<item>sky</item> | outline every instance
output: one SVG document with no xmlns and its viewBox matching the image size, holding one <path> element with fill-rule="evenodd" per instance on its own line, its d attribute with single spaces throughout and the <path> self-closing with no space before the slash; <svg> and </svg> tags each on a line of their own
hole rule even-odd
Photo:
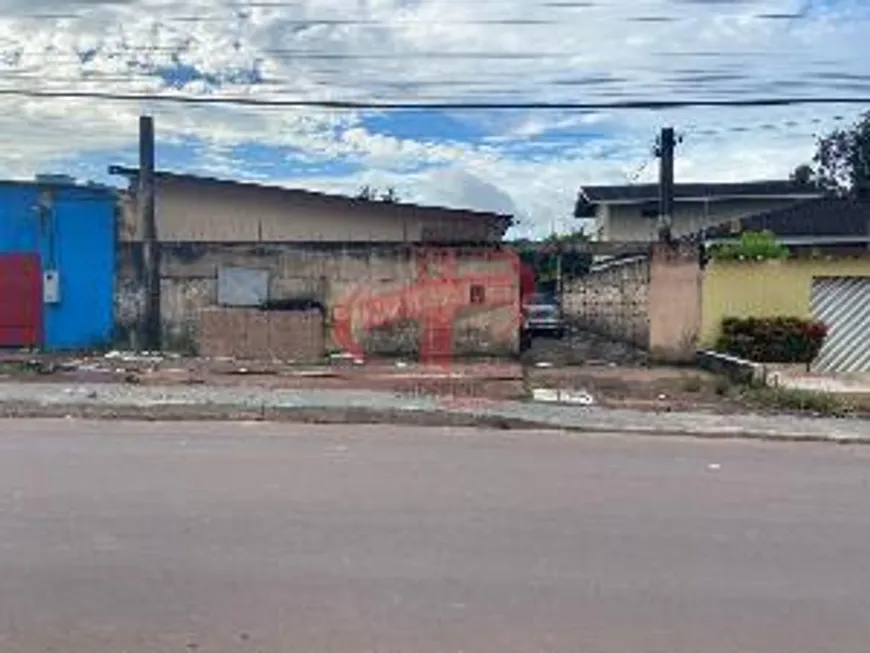
<svg viewBox="0 0 870 653">
<path fill-rule="evenodd" d="M 580 102 L 735 99 L 766 97 L 870 97 L 866 41 L 870 33 L 870 1 L 857 0 L 176 0 L 0 0 L 0 177 L 25 179 L 41 171 L 107 183 L 110 164 L 136 165 L 138 116 L 147 112 L 156 118 L 158 169 L 353 194 L 363 186 L 392 187 L 404 201 L 510 213 L 518 217 L 517 236 L 537 236 L 574 229 L 573 202 L 582 184 L 637 183 L 656 179 L 655 137 L 661 127 L 672 124 L 682 138 L 676 154 L 676 181 L 729 181 L 782 178 L 813 154 L 815 136 L 854 121 L 864 107 L 853 105 L 810 105 L 769 108 L 692 108 L 663 111 L 630 110 L 560 111 L 361 110 L 126 102 L 101 99 L 19 97 L 3 91 L 38 90 L 270 99 L 426 102 Z"/>
</svg>

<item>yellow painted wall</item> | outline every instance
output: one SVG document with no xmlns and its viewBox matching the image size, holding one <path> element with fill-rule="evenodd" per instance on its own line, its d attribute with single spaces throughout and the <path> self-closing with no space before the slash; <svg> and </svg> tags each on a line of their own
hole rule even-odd
<svg viewBox="0 0 870 653">
<path fill-rule="evenodd" d="M 810 295 L 813 277 L 870 277 L 870 258 L 854 259 L 838 259 L 793 259 L 782 261 L 765 261 L 756 263 L 711 261 L 704 272 L 702 287 L 702 312 L 700 342 L 701 347 L 712 347 L 720 334 L 722 320 L 727 317 L 773 317 L 778 316 L 811 317 Z"/>
</svg>

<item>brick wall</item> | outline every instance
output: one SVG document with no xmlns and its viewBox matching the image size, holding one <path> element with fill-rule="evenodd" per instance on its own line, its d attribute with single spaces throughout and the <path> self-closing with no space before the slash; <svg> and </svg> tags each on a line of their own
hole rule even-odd
<svg viewBox="0 0 870 653">
<path fill-rule="evenodd" d="M 161 245 L 161 311 L 168 344 L 202 337 L 201 313 L 217 304 L 217 274 L 221 265 L 269 270 L 269 299 L 282 300 L 306 297 L 319 301 L 326 310 L 325 349 L 354 350 L 361 354 L 390 354 L 410 356 L 448 355 L 513 354 L 518 350 L 519 302 L 519 266 L 516 254 L 490 247 L 435 249 L 386 244 L 264 244 L 168 243 Z M 136 331 L 142 306 L 140 278 L 140 252 L 136 244 L 129 243 L 121 247 L 116 301 L 119 332 L 129 336 Z"/>
<path fill-rule="evenodd" d="M 566 284 L 563 294 L 563 304 L 566 317 L 580 327 L 646 348 L 649 344 L 649 304 L 650 270 L 649 256 L 644 255 L 593 267 L 589 274 Z"/>
<path fill-rule="evenodd" d="M 322 360 L 325 353 L 324 322 L 322 313 L 316 310 L 300 311 L 263 311 L 256 309 L 215 307 L 199 310 L 198 337 L 199 353 L 204 356 L 293 361 L 300 363 L 314 363 Z"/>
</svg>

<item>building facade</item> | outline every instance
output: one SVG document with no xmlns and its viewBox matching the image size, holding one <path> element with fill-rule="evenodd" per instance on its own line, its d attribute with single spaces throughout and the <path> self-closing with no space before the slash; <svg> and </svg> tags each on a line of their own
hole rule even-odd
<svg viewBox="0 0 870 653">
<path fill-rule="evenodd" d="M 105 187 L 76 185 L 72 180 L 53 177 L 30 182 L 0 181 L 0 296 L 0 348 L 43 348 L 47 350 L 87 349 L 109 345 L 113 339 L 114 317 L 113 304 L 115 271 L 116 191 Z"/>
<path fill-rule="evenodd" d="M 512 221 L 510 216 L 344 197 L 159 172 L 155 181 L 155 208 L 160 268 L 160 307 L 164 346 L 243 358 L 270 358 L 315 361 L 328 351 L 437 358 L 459 354 L 508 354 L 517 352 L 519 324 L 519 261 L 516 254 L 501 247 L 500 240 Z M 136 215 L 135 170 L 114 168 L 133 182 L 123 202 L 118 269 L 118 318 L 120 329 L 133 339 L 145 305 L 142 263 L 143 233 Z"/>
<path fill-rule="evenodd" d="M 704 270 L 702 292 L 702 315 L 699 345 L 704 348 L 714 348 L 720 334 L 723 319 L 731 317 L 794 317 L 819 320 L 830 329 L 824 346 L 813 366 L 816 371 L 863 373 L 870 372 L 870 257 L 865 253 L 861 256 L 834 256 L 798 258 L 755 262 L 741 261 L 713 261 Z"/>
<path fill-rule="evenodd" d="M 765 182 L 676 184 L 671 229 L 674 237 L 683 237 L 718 226 L 740 221 L 746 217 L 791 206 L 801 202 L 819 197 L 819 191 L 787 181 L 763 181 Z M 658 239 L 658 186 L 651 184 L 639 184 L 630 186 L 584 186 L 579 195 L 575 210 L 575 217 L 595 220 L 595 230 L 600 240 L 631 242 L 652 242 Z"/>
</svg>

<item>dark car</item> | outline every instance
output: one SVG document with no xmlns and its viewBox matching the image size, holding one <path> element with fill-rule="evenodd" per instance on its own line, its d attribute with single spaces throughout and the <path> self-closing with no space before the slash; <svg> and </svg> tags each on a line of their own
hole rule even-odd
<svg viewBox="0 0 870 653">
<path fill-rule="evenodd" d="M 523 331 L 530 336 L 538 335 L 555 337 L 561 339 L 565 334 L 566 326 L 561 306 L 556 298 L 548 295 L 536 294 L 526 298 L 523 303 Z"/>
</svg>

